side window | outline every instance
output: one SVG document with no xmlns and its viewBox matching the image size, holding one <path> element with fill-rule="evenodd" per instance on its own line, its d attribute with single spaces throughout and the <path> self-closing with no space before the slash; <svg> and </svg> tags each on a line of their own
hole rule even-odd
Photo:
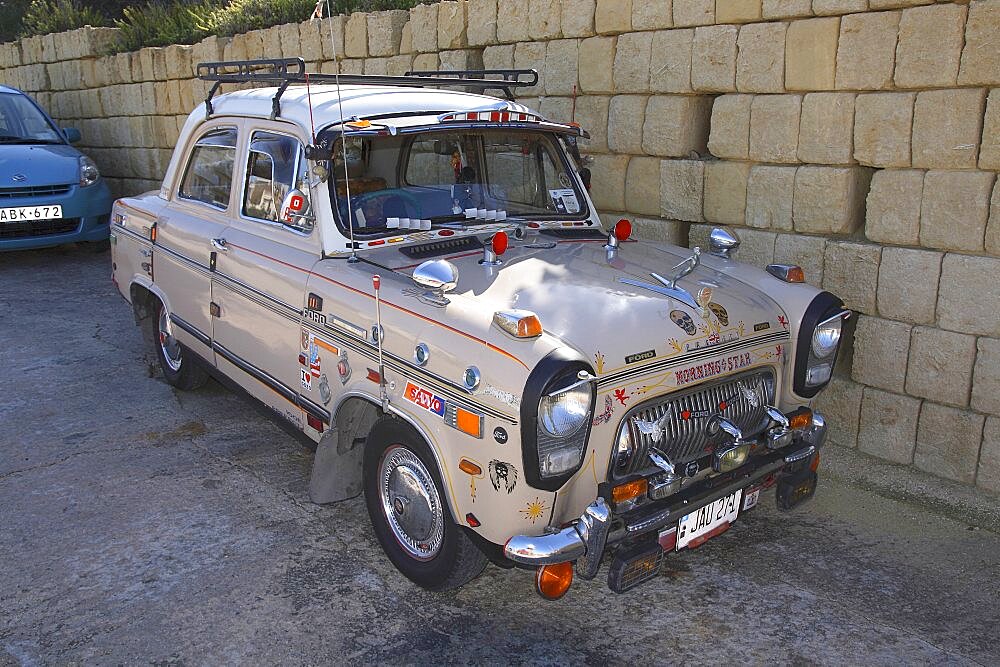
<svg viewBox="0 0 1000 667">
<path fill-rule="evenodd" d="M 191 154 L 179 192 L 180 197 L 206 203 L 223 209 L 228 206 L 233 176 L 237 130 L 233 128 L 219 128 L 211 130 L 198 139 Z"/>
<path fill-rule="evenodd" d="M 242 215 L 261 220 L 282 223 L 301 230 L 311 229 L 312 223 L 308 215 L 310 208 L 308 204 L 308 166 L 299 142 L 291 137 L 264 131 L 253 132 L 249 147 L 246 180 L 242 205 Z M 294 189 L 301 190 L 306 202 L 301 208 L 301 215 L 288 220 L 283 218 L 282 204 L 289 192 Z"/>
</svg>

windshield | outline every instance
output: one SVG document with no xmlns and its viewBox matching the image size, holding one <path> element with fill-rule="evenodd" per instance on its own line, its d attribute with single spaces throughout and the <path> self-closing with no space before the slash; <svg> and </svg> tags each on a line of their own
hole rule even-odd
<svg viewBox="0 0 1000 667">
<path fill-rule="evenodd" d="M 64 143 L 64 139 L 56 130 L 48 120 L 26 96 L 15 93 L 0 93 L 0 144 L 7 143 Z"/>
<path fill-rule="evenodd" d="M 434 131 L 414 135 L 347 137 L 345 182 L 344 147 L 340 141 L 335 144 L 331 188 L 335 187 L 339 224 L 344 231 L 349 215 L 357 234 L 375 234 L 414 229 L 425 229 L 444 223 L 480 224 L 508 219 L 580 219 L 586 216 L 585 201 L 569 171 L 563 154 L 551 135 L 539 132 L 494 130 L 471 130 L 467 131 Z M 350 192 L 350 207 L 347 200 L 348 185 Z"/>
</svg>

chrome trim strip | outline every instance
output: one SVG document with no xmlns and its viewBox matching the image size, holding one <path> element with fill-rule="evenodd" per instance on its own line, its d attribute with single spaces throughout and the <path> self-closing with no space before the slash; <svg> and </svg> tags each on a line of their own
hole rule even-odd
<svg viewBox="0 0 1000 667">
<path fill-rule="evenodd" d="M 152 243 L 148 237 L 145 237 L 119 224 L 115 223 L 115 233 L 124 234 L 133 238 L 137 241 L 146 245 L 152 245 Z"/>
<path fill-rule="evenodd" d="M 211 346 L 212 342 L 210 337 L 199 329 L 178 316 L 174 313 L 169 313 L 169 318 L 171 322 L 189 334 L 196 338 L 206 346 Z"/>
<path fill-rule="evenodd" d="M 213 273 L 208 266 L 202 264 L 194 260 L 159 243 L 154 243 L 154 248 L 162 251 L 173 258 L 180 260 L 196 270 L 210 277 Z"/>
</svg>

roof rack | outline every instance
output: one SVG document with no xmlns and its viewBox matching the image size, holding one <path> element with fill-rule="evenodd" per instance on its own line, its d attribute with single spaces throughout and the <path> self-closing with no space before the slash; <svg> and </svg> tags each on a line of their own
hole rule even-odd
<svg viewBox="0 0 1000 667">
<path fill-rule="evenodd" d="M 278 84 L 278 89 L 272 100 L 272 120 L 280 114 L 280 98 L 291 83 L 331 82 L 345 84 L 387 85 L 421 87 L 454 86 L 482 91 L 495 90 L 503 92 L 507 100 L 514 100 L 512 89 L 535 86 L 538 81 L 537 71 L 532 69 L 444 70 L 410 71 L 401 76 L 375 75 L 307 73 L 303 58 L 283 58 L 234 61 L 204 62 L 197 65 L 197 79 L 215 82 L 205 100 L 207 118 L 214 113 L 212 99 L 224 83 L 267 83 Z"/>
</svg>

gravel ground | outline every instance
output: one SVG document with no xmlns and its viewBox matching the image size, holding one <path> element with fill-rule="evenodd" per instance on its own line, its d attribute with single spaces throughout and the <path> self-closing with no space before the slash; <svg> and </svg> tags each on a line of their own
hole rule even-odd
<svg viewBox="0 0 1000 667">
<path fill-rule="evenodd" d="M 306 490 L 312 454 L 243 399 L 213 383 L 193 393 L 175 392 L 162 380 L 126 305 L 109 282 L 109 256 L 71 248 L 0 255 L 0 621 L 0 664 L 428 663 L 432 662 L 645 663 L 1000 664 L 998 578 L 1000 566 L 999 500 L 842 450 L 826 449 L 817 498 L 792 513 L 778 513 L 770 496 L 728 532 L 698 550 L 671 556 L 662 577 L 621 596 L 606 590 L 604 569 L 593 582 L 577 581 L 562 601 L 546 603 L 532 592 L 532 572 L 492 568 L 459 591 L 435 595 L 414 587 L 393 569 L 375 542 L 361 499 L 328 506 L 312 505 Z"/>
</svg>

